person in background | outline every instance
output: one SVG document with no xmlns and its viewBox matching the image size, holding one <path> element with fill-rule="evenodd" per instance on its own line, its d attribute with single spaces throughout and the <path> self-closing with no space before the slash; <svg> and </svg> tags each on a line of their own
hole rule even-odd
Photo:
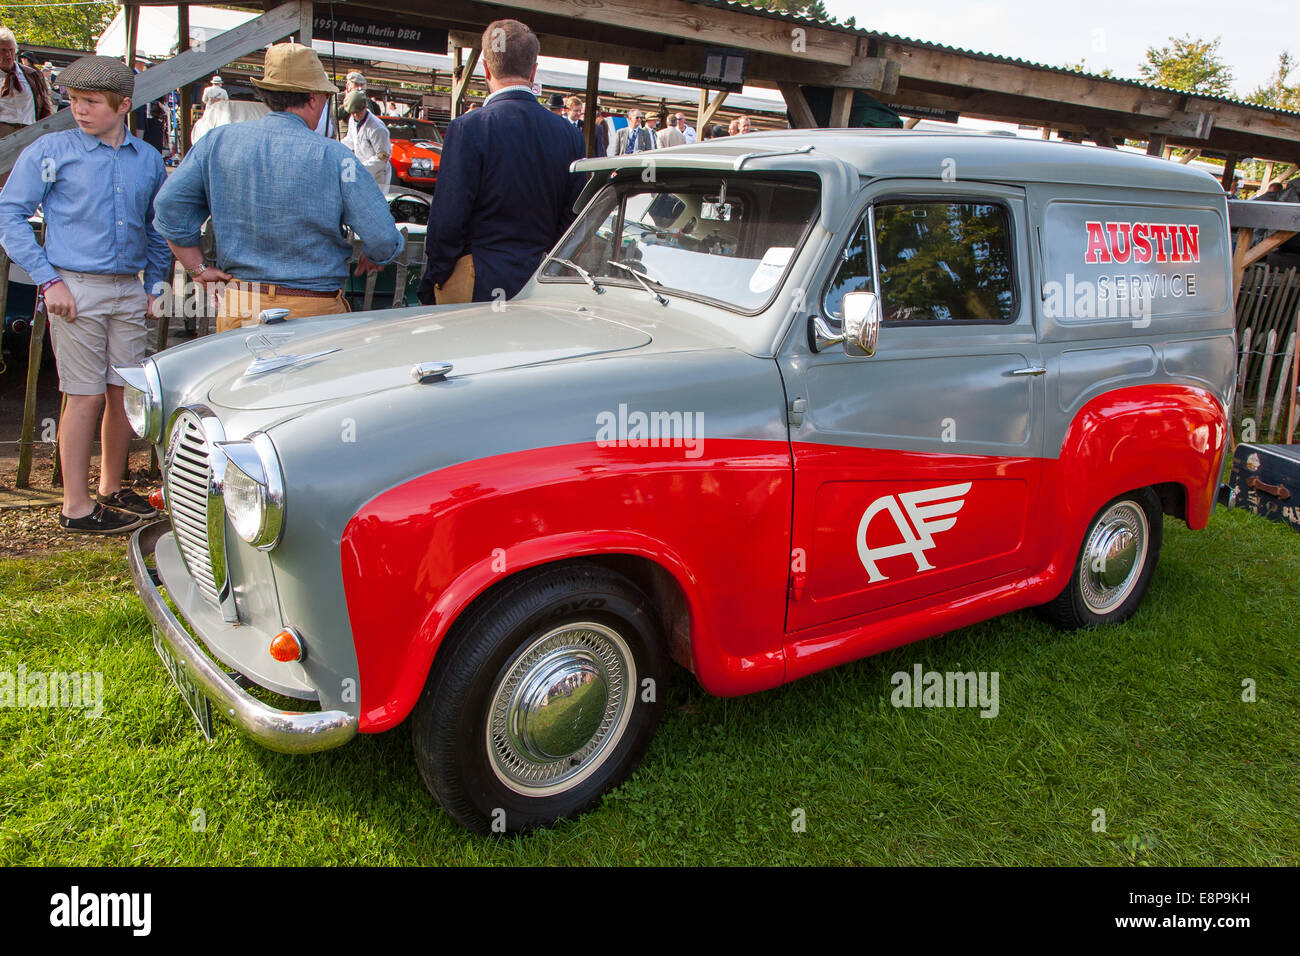
<svg viewBox="0 0 1300 956">
<path fill-rule="evenodd" d="M 673 120 L 675 126 L 682 134 L 687 144 L 692 144 L 696 142 L 697 138 L 697 132 L 694 127 L 689 126 L 683 113 L 679 112 L 674 115 Z"/>
<path fill-rule="evenodd" d="M 750 133 L 752 130 L 750 119 L 748 115 L 742 115 L 735 120 L 736 126 L 736 135 L 742 135 Z"/>
<path fill-rule="evenodd" d="M 566 101 L 562 94 L 557 92 L 550 95 L 547 105 L 547 109 L 554 114 L 558 116 L 565 117 L 567 112 Z"/>
<path fill-rule="evenodd" d="M 637 109 L 632 109 L 627 112 L 628 125 L 618 131 L 607 155 L 612 156 L 626 155 L 656 148 L 655 140 L 645 125 L 644 115 Z"/>
<path fill-rule="evenodd" d="M 52 114 L 54 109 L 49 87 L 39 72 L 21 65 L 17 60 L 18 44 L 13 32 L 5 27 L 0 27 L 0 73 L 3 77 L 3 84 L 0 88 L 0 137 L 7 136 Z"/>
<path fill-rule="evenodd" d="M 585 105 L 582 99 L 575 95 L 570 95 L 563 100 L 566 118 L 582 133 L 582 129 L 585 111 Z"/>
<path fill-rule="evenodd" d="M 1260 201 L 1279 201 L 1282 192 L 1283 186 L 1280 181 L 1274 181 L 1269 184 L 1267 188 L 1258 192 L 1252 199 Z"/>
<path fill-rule="evenodd" d="M 346 135 L 343 141 L 382 188 L 390 184 L 391 177 L 391 140 L 388 128 L 377 116 L 368 110 L 366 93 L 355 89 L 344 97 L 344 107 L 349 115 Z"/>
<path fill-rule="evenodd" d="M 125 124 L 134 90 L 134 75 L 119 59 L 89 55 L 76 60 L 60 74 L 72 100 L 71 112 L 78 128 L 42 135 L 22 151 L 0 196 L 0 241 L 15 263 L 30 274 L 44 299 L 64 405 L 57 432 L 64 485 L 59 525 L 70 531 L 108 535 L 131 530 L 158 513 L 145 498 L 121 486 L 131 435 L 123 404 L 123 381 L 113 367 L 138 365 L 146 358 L 146 315 L 166 281 L 171 263 L 166 243 L 153 226 L 155 198 L 167 176 L 160 154 L 128 131 Z M 97 429 L 102 446 L 97 500 L 89 495 L 90 460 Z M 37 245 L 29 217 L 42 208 L 47 231 L 44 246 Z"/>
<path fill-rule="evenodd" d="M 733 136 L 737 135 L 738 119 L 733 118 L 729 123 L 726 135 L 729 136 Z"/>
<path fill-rule="evenodd" d="M 525 285 L 544 257 L 575 218 L 573 207 L 586 179 L 569 171 L 570 163 L 585 156 L 581 135 L 569 120 L 550 113 L 538 101 L 533 89 L 540 43 L 531 28 L 516 20 L 507 19 L 490 23 L 483 33 L 482 58 L 490 94 L 482 108 L 457 117 L 447 126 L 426 238 L 426 266 L 418 291 L 422 304 L 509 299 Z"/>
<path fill-rule="evenodd" d="M 203 90 L 201 99 L 205 109 L 213 103 L 220 101 L 225 101 L 229 99 L 228 93 L 224 89 L 224 81 L 219 74 L 213 76 L 210 81 L 210 85 Z"/>
<path fill-rule="evenodd" d="M 349 227 L 362 243 L 356 273 L 373 272 L 396 259 L 404 245 L 380 188 L 341 142 L 316 135 L 312 126 L 336 89 L 313 49 L 293 42 L 267 48 L 263 78 L 251 80 L 270 111 L 263 119 L 217 127 L 199 139 L 162 188 L 155 203 L 154 225 L 197 284 L 228 282 L 218 317 L 218 332 L 256 323 L 261 308 L 288 308 L 290 319 L 349 311 L 343 291 L 352 249 L 342 227 Z M 199 245 L 203 224 L 210 216 L 217 241 L 217 267 L 206 266 Z"/>
<path fill-rule="evenodd" d="M 686 140 L 684 135 L 678 128 L 675 122 L 669 122 L 663 129 L 659 130 L 656 136 L 657 148 L 667 148 L 686 144 Z"/>
</svg>

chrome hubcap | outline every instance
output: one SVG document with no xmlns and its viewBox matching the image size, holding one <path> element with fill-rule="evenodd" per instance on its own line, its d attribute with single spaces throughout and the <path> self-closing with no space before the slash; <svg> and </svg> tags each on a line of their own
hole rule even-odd
<svg viewBox="0 0 1300 956">
<path fill-rule="evenodd" d="M 532 796 L 543 796 L 575 787 L 609 757 L 624 733 L 632 709 L 629 695 L 636 686 L 635 667 L 630 649 L 618 633 L 607 626 L 592 622 L 569 623 L 546 633 L 523 650 L 493 691 L 486 741 L 494 774 L 510 789 Z"/>
<path fill-rule="evenodd" d="M 1145 562 L 1148 544 L 1148 526 L 1145 511 L 1133 501 L 1121 501 L 1110 506 L 1097 521 L 1085 545 L 1083 554 L 1085 565 L 1081 574 L 1083 599 L 1093 613 L 1106 614 L 1122 604 L 1133 591 Z"/>
</svg>

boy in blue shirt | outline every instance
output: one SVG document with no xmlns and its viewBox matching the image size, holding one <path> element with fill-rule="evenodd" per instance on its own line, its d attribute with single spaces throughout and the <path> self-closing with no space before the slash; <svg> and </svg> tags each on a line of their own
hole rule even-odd
<svg viewBox="0 0 1300 956">
<path fill-rule="evenodd" d="M 153 201 L 166 176 L 160 153 L 127 131 L 124 119 L 130 109 L 135 76 L 120 60 L 90 55 L 74 62 L 60 74 L 60 85 L 68 90 L 77 129 L 46 134 L 25 148 L 0 195 L 0 241 L 12 259 L 31 275 L 45 301 L 60 384 L 67 401 L 59 423 L 59 451 L 65 487 L 60 524 L 71 531 L 104 534 L 128 532 L 158 513 L 145 498 L 120 485 L 132 432 L 123 409 L 123 381 L 112 368 L 140 364 L 146 356 L 146 315 L 157 292 L 165 288 L 171 255 L 164 239 L 153 229 Z M 102 445 L 97 501 L 89 496 L 90 458 L 97 424 Z M 28 219 L 40 206 L 43 210 L 46 232 L 45 247 L 38 245 Z"/>
</svg>

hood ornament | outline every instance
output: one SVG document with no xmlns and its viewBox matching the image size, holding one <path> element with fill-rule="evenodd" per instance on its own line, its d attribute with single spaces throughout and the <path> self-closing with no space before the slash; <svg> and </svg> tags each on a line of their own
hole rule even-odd
<svg viewBox="0 0 1300 956">
<path fill-rule="evenodd" d="M 245 377 L 282 369 L 340 351 L 339 347 L 306 354 L 282 353 L 278 350 L 278 346 L 293 338 L 292 333 L 260 333 L 248 336 L 245 340 L 245 347 L 255 359 L 244 372 Z"/>
</svg>

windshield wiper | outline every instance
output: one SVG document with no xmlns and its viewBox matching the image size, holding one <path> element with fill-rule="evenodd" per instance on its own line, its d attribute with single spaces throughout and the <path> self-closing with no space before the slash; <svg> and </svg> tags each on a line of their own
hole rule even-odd
<svg viewBox="0 0 1300 956">
<path fill-rule="evenodd" d="M 553 261 L 570 268 L 578 274 L 593 290 L 599 294 L 604 294 L 604 290 L 587 271 L 570 260 L 549 254 L 543 264 Z"/>
<path fill-rule="evenodd" d="M 651 294 L 661 305 L 665 307 L 669 305 L 669 300 L 660 293 L 652 288 L 641 273 L 626 264 L 611 260 L 607 260 L 607 264 L 611 265 L 624 270 L 631 274 L 645 290 Z M 664 284 L 660 280 L 651 278 L 656 284 L 660 285 Z"/>
</svg>

